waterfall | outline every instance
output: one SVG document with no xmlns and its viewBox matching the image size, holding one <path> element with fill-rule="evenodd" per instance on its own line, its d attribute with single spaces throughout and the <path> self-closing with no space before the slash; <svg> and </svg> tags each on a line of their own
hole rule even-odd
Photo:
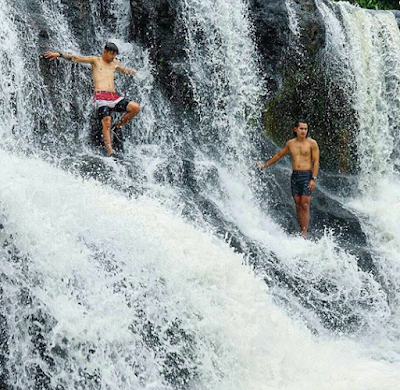
<svg viewBox="0 0 400 390">
<path fill-rule="evenodd" d="M 31 116 L 22 113 L 24 107 L 25 93 L 25 78 L 23 54 L 19 49 L 17 27 L 13 23 L 8 4 L 5 4 L 0 11 L 3 22 L 0 27 L 0 45 L 1 59 L 0 63 L 1 79 L 1 96 L 0 113 L 2 120 L 0 125 L 2 138 L 7 144 L 10 135 L 17 130 L 19 124 L 29 123 L 33 122 Z"/>
<path fill-rule="evenodd" d="M 400 51 L 399 46 L 400 36 L 394 15 L 389 12 L 372 13 L 365 10 L 342 3 L 337 6 L 339 15 L 335 15 L 324 3 L 320 2 L 320 6 L 325 17 L 329 21 L 327 25 L 328 33 L 328 51 L 330 51 L 330 60 L 335 62 L 334 66 L 340 66 L 346 71 L 340 76 L 347 76 L 343 81 L 354 94 L 353 102 L 358 115 L 360 131 L 357 140 L 358 155 L 360 156 L 360 188 L 366 191 L 377 184 L 377 180 L 385 175 L 393 173 L 398 159 L 396 151 L 398 147 L 397 138 L 400 125 L 400 114 L 398 109 L 400 102 L 399 92 L 400 80 L 399 72 L 400 64 Z"/>
<path fill-rule="evenodd" d="M 261 79 L 259 60 L 255 45 L 252 39 L 252 27 L 247 17 L 248 11 L 246 2 L 241 0 L 204 0 L 192 1 L 182 0 L 182 22 L 185 27 L 186 34 L 185 38 L 187 58 L 189 66 L 189 75 L 194 94 L 202 134 L 208 144 L 216 141 L 227 148 L 222 151 L 226 160 L 235 160 L 235 165 L 242 164 L 248 165 L 249 161 L 242 160 L 251 156 L 249 137 L 251 130 L 259 120 L 259 107 L 261 103 L 261 97 L 265 92 L 265 86 Z"/>
<path fill-rule="evenodd" d="M 149 198 L 130 199 L 94 181 L 84 181 L 50 166 L 42 161 L 11 156 L 1 151 L 2 166 L 1 181 L 12 185 L 2 185 L 1 191 L 3 223 L 2 246 L 3 267 L 1 276 L 2 294 L 1 314 L 6 324 L 9 351 L 2 369 L 9 388 L 149 389 L 191 388 L 200 389 L 299 389 L 320 388 L 331 375 L 341 381 L 328 388 L 341 389 L 340 383 L 354 383 L 360 388 L 378 389 L 382 383 L 389 389 L 395 389 L 398 380 L 384 363 L 371 363 L 352 341 L 316 341 L 301 323 L 292 321 L 273 303 L 264 283 L 223 243 L 193 228 Z"/>
<path fill-rule="evenodd" d="M 298 17 L 296 10 L 294 1 L 292 0 L 285 0 L 288 15 L 289 23 L 289 27 L 293 37 L 296 46 L 296 50 L 299 55 L 301 55 L 300 44 L 301 46 L 300 40 L 301 34 Z"/>
<path fill-rule="evenodd" d="M 256 175 L 253 159 L 259 156 L 257 134 L 261 133 L 260 105 L 268 91 L 246 0 L 181 0 L 175 4 L 184 42 L 184 62 L 195 106 L 191 114 L 178 109 L 157 84 L 157 70 L 146 47 L 129 40 L 130 18 L 134 17 L 130 0 L 89 1 L 80 5 L 90 12 L 85 26 L 77 22 L 64 0 L 6 1 L 0 10 L 0 61 L 1 135 L 4 140 L 0 150 L 0 256 L 3 265 L 0 274 L 0 387 L 9 390 L 137 389 L 244 390 L 340 390 L 345 389 L 396 390 L 400 379 L 400 353 L 396 346 L 399 312 L 395 313 L 396 275 L 385 268 L 396 263 L 395 248 L 389 257 L 390 239 L 383 258 L 374 252 L 384 243 L 372 240 L 369 249 L 374 265 L 383 259 L 378 276 L 359 267 L 359 259 L 328 230 L 310 242 L 288 234 L 275 220 L 265 201 L 288 191 L 272 172 Z M 107 159 L 89 145 L 92 89 L 89 67 L 60 60 L 49 64 L 41 57 L 46 48 L 87 55 L 100 54 L 107 39 L 118 43 L 121 62 L 139 71 L 136 78 L 117 77 L 116 88 L 141 104 L 141 113 L 126 127 L 125 162 Z M 319 4 L 329 26 L 340 28 L 342 40 L 348 39 L 344 22 L 356 11 L 347 7 L 348 18 L 338 16 L 342 7 Z M 397 35 L 392 30 L 381 52 L 395 56 Z M 342 202 L 361 214 L 365 195 L 358 199 L 346 199 Z M 392 162 L 392 169 L 379 171 L 385 181 L 396 169 L 395 153 L 383 157 Z M 393 151 L 396 143 L 394 123 L 388 130 Z M 362 92 L 349 85 L 362 106 Z M 384 90 L 394 97 L 396 81 Z M 282 170 L 289 175 L 288 162 L 282 162 Z M 357 26 L 358 21 L 348 21 L 348 28 Z M 357 77 L 352 67 L 349 83 Z M 360 184 L 368 172 L 362 168 Z"/>
<path fill-rule="evenodd" d="M 363 228 L 376 252 L 374 256 L 377 267 L 380 271 L 383 285 L 390 292 L 388 297 L 390 312 L 385 338 L 398 337 L 399 317 L 400 256 L 400 237 L 397 227 L 397 222 L 400 216 L 400 194 L 398 141 L 400 124 L 400 34 L 394 15 L 390 12 L 371 12 L 343 3 L 331 7 L 320 1 L 319 6 L 322 14 L 327 22 L 327 50 L 328 63 L 332 69 L 336 69 L 336 77 L 341 77 L 350 95 L 357 113 L 359 130 L 356 140 L 357 153 L 359 157 L 360 172 L 358 176 L 360 195 L 353 199 L 347 200 L 348 206 L 358 213 L 363 224 Z"/>
</svg>

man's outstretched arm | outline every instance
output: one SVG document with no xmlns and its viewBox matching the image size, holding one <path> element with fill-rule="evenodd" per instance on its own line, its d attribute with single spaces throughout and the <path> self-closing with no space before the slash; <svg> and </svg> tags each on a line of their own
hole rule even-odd
<svg viewBox="0 0 400 390">
<path fill-rule="evenodd" d="M 138 72 L 137 71 L 120 65 L 119 64 L 116 68 L 116 70 L 124 74 L 129 75 L 134 75 Z"/>
<path fill-rule="evenodd" d="M 288 153 L 289 153 L 289 145 L 288 147 L 289 140 L 284 147 L 271 158 L 267 161 L 264 164 L 260 162 L 256 162 L 256 164 L 259 168 L 263 169 L 275 163 L 276 162 Z"/>
<path fill-rule="evenodd" d="M 44 55 L 45 58 L 52 60 L 52 61 L 58 59 L 56 58 L 60 58 L 71 61 L 76 62 L 84 63 L 93 64 L 94 61 L 96 57 L 92 56 L 80 56 L 72 54 L 66 54 L 59 52 L 55 52 L 47 51 Z"/>
</svg>

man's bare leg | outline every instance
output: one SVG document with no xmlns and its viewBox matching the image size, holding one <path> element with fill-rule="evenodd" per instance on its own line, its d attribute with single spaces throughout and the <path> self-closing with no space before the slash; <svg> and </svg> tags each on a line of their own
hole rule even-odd
<svg viewBox="0 0 400 390">
<path fill-rule="evenodd" d="M 107 154 L 107 156 L 110 156 L 113 152 L 111 136 L 111 125 L 112 121 L 111 116 L 107 116 L 102 119 L 102 128 L 103 140 Z"/>
<path fill-rule="evenodd" d="M 307 233 L 309 224 L 310 216 L 310 202 L 311 198 L 310 196 L 300 195 L 302 196 L 297 196 L 293 198 L 295 202 L 296 206 L 297 215 L 301 231 L 301 233 L 303 237 L 307 237 Z"/>
<path fill-rule="evenodd" d="M 128 122 L 139 113 L 140 109 L 140 105 L 137 103 L 133 101 L 132 101 L 128 104 L 127 109 L 127 111 L 122 117 L 119 122 L 115 125 L 115 129 L 118 130 Z"/>
</svg>

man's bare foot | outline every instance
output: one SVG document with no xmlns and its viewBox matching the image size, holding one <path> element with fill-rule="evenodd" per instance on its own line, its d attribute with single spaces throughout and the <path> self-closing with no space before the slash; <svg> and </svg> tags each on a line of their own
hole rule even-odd
<svg viewBox="0 0 400 390">
<path fill-rule="evenodd" d="M 107 157 L 109 157 L 113 155 L 114 153 L 114 151 L 112 147 L 110 146 L 112 145 L 106 147 Z"/>
</svg>

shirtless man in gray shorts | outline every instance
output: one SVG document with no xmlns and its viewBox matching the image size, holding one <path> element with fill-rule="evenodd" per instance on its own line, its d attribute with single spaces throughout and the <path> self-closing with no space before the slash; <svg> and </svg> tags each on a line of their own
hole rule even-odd
<svg viewBox="0 0 400 390">
<path fill-rule="evenodd" d="M 60 58 L 71 61 L 90 64 L 92 68 L 92 76 L 94 84 L 94 101 L 97 112 L 102 124 L 102 132 L 104 145 L 108 156 L 111 156 L 114 152 L 111 136 L 111 127 L 112 123 L 111 114 L 112 111 L 125 112 L 119 122 L 112 128 L 117 134 L 119 129 L 139 113 L 140 107 L 138 103 L 134 101 L 130 101 L 116 93 L 114 85 L 114 80 L 115 72 L 117 71 L 126 75 L 132 75 L 137 74 L 135 70 L 121 66 L 119 61 L 115 59 L 118 52 L 118 48 L 113 42 L 107 42 L 104 48 L 102 55 L 98 57 L 94 56 L 78 56 L 78 55 L 47 51 L 44 55 L 48 59 L 53 60 Z"/>
<path fill-rule="evenodd" d="M 256 163 L 259 168 L 263 169 L 273 164 L 290 152 L 292 159 L 292 167 L 291 188 L 292 194 L 296 207 L 297 215 L 300 226 L 302 236 L 306 238 L 310 217 L 310 207 L 311 193 L 315 188 L 317 178 L 319 170 L 319 148 L 316 141 L 307 137 L 308 130 L 308 126 L 305 120 L 299 120 L 294 128 L 296 138 L 289 140 L 283 148 L 265 163 L 258 162 Z"/>
</svg>

